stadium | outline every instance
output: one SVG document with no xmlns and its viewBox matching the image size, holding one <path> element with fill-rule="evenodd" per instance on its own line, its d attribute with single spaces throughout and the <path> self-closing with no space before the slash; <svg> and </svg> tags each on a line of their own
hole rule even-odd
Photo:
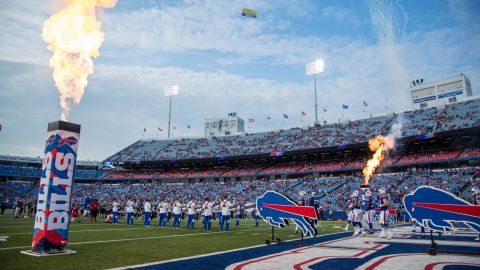
<svg viewBox="0 0 480 270">
<path fill-rule="evenodd" d="M 343 103 L 337 114 L 328 119 L 324 108 L 319 122 L 317 99 L 317 75 L 324 71 L 323 59 L 306 65 L 306 74 L 315 76 L 315 120 L 305 117 L 307 113 L 301 110 L 301 123 L 285 123 L 290 117 L 282 111 L 280 120 L 271 127 L 255 128 L 256 102 L 223 112 L 227 117 L 214 117 L 216 109 L 208 106 L 204 124 L 196 130 L 189 124 L 199 119 L 194 113 L 186 113 L 186 135 L 172 136 L 177 129 L 172 119 L 172 96 L 176 102 L 180 87 L 169 82 L 164 95 L 169 99 L 168 136 L 159 136 L 164 130 L 157 126 L 155 136 L 149 136 L 145 127 L 141 135 L 128 136 L 127 146 L 116 140 L 117 130 L 110 127 L 103 115 L 83 109 L 77 102 L 61 100 L 62 120 L 49 123 L 45 141 L 44 134 L 35 134 L 32 142 L 43 148 L 28 152 L 6 145 L 21 142 L 25 135 L 11 129 L 12 123 L 24 125 L 20 118 L 0 118 L 0 136 L 7 132 L 8 143 L 0 144 L 0 259 L 3 269 L 84 269 L 288 269 L 480 269 L 480 99 L 478 95 L 478 82 L 462 74 L 436 77 L 431 80 L 416 79 L 398 88 L 409 92 L 408 109 L 396 110 L 382 103 L 377 111 L 365 113 L 370 104 L 360 99 L 361 108 L 355 116 L 344 117 L 349 107 Z M 92 125 L 103 132 L 85 136 L 86 141 L 102 141 L 89 146 L 92 152 L 106 144 L 113 152 L 96 161 L 77 159 L 77 149 L 80 139 L 80 126 L 69 121 L 73 102 L 90 120 L 83 122 L 82 136 L 92 132 Z M 251 8 L 264 5 L 254 3 L 238 10 L 242 20 L 262 20 L 263 13 Z M 114 8 L 116 1 L 104 0 L 83 8 L 95 10 Z M 62 92 L 53 56 L 53 77 L 62 97 L 72 91 Z M 42 125 L 48 123 L 40 109 L 37 117 L 31 116 Z M 122 105 L 121 109 L 133 114 L 141 107 Z M 61 15 L 61 10 L 44 25 L 43 39 L 47 41 L 46 29 L 51 19 Z M 69 77 L 65 87 L 82 84 Z M 371 14 L 383 3 L 369 4 Z M 124 121 L 130 124 L 147 120 L 136 117 L 130 122 Z M 275 106 L 274 102 L 267 98 L 261 102 Z M 7 150 L 17 149 L 19 154 L 7 154 Z M 91 55 L 80 66 L 99 56 Z M 181 104 L 182 110 L 188 111 L 190 104 Z M 229 112 L 242 108 L 253 112 Z M 9 72 L 2 68 L 0 73 L 8 77 Z M 223 100 L 231 100 L 225 95 L 219 94 Z M 156 95 L 145 95 L 146 99 L 153 99 Z M 77 52 L 67 52 L 67 59 Z M 476 70 L 467 68 L 477 78 Z M 246 125 L 240 115 L 248 117 Z M 114 41 L 121 43 L 113 33 Z M 7 89 L 7 82 L 0 87 Z"/>
</svg>

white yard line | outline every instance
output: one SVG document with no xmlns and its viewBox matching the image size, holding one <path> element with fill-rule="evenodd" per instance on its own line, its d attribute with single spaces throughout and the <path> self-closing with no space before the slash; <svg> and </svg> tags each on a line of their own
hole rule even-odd
<svg viewBox="0 0 480 270">
<path fill-rule="evenodd" d="M 69 233 L 94 232 L 112 231 L 116 231 L 133 230 L 141 230 L 152 229 L 150 228 L 126 228 L 124 229 L 112 229 L 94 230 L 85 230 L 69 231 Z M 0 235 L 32 235 L 33 232 L 26 232 L 24 233 L 0 233 Z"/>
</svg>

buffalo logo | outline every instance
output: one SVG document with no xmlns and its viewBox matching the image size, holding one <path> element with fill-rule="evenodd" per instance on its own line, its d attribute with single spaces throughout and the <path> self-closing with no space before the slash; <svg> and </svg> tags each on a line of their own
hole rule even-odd
<svg viewBox="0 0 480 270">
<path fill-rule="evenodd" d="M 457 197 L 450 193 L 443 190 L 428 186 L 420 186 L 412 193 L 405 196 L 403 200 L 404 206 L 406 210 L 412 219 L 420 224 L 424 227 L 428 228 L 434 231 L 446 231 L 446 229 L 454 229 L 452 223 L 463 223 L 477 232 L 480 233 L 480 206 L 473 205 Z"/>
<path fill-rule="evenodd" d="M 68 145 L 72 146 L 76 144 L 77 143 L 77 139 L 74 137 L 69 137 L 64 139 L 60 138 L 58 141 L 58 147 L 60 147 L 64 145 Z"/>
<path fill-rule="evenodd" d="M 300 206 L 286 196 L 273 191 L 268 191 L 256 200 L 256 206 L 261 217 L 269 224 L 278 228 L 282 227 L 286 224 L 286 219 L 290 219 L 303 231 L 304 235 L 316 236 L 317 230 L 307 218 L 317 219 L 317 215 L 314 207 L 308 206 Z"/>
</svg>

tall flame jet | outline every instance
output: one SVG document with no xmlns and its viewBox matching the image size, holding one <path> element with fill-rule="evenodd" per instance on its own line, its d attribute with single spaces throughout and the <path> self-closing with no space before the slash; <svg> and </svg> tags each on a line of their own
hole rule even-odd
<svg viewBox="0 0 480 270">
<path fill-rule="evenodd" d="M 375 171 L 383 160 L 384 158 L 384 152 L 394 148 L 395 146 L 395 141 L 393 137 L 387 136 L 377 135 L 377 136 L 369 140 L 368 145 L 369 143 L 369 149 L 374 153 L 372 158 L 367 162 L 366 166 L 363 170 L 364 178 L 364 185 L 368 185 L 371 176 Z"/>
<path fill-rule="evenodd" d="M 80 102 L 88 82 L 87 76 L 94 73 L 92 58 L 97 58 L 100 54 L 99 49 L 104 41 L 104 35 L 101 29 L 102 24 L 97 20 L 96 13 L 96 8 L 113 8 L 116 4 L 117 0 L 66 0 L 67 6 L 63 9 L 52 15 L 43 25 L 42 38 L 49 44 L 47 48 L 54 53 L 50 60 L 50 66 L 53 70 L 52 74 L 56 85 L 60 93 L 60 104 L 62 108 L 62 112 L 61 119 L 66 121 L 72 109 L 72 107 Z"/>
</svg>

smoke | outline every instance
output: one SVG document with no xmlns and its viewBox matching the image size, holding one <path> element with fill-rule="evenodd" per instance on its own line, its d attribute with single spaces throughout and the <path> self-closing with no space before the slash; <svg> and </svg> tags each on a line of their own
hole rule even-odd
<svg viewBox="0 0 480 270">
<path fill-rule="evenodd" d="M 395 149 L 396 147 L 396 140 L 402 136 L 402 131 L 404 123 L 404 119 L 402 115 L 398 115 L 391 127 L 390 130 L 389 134 L 386 136 L 388 137 L 393 141 L 393 145 L 392 148 L 385 150 Z"/>
<path fill-rule="evenodd" d="M 396 112 L 403 109 L 398 105 L 405 103 L 408 99 L 408 77 L 404 67 L 398 56 L 400 52 L 399 41 L 403 38 L 408 20 L 408 16 L 399 3 L 393 0 L 366 0 L 365 2 L 369 10 L 374 34 L 379 43 L 380 56 L 389 74 L 391 86 L 393 91 L 392 94 L 397 100 L 394 104 Z"/>
<path fill-rule="evenodd" d="M 102 24 L 96 19 L 96 9 L 101 8 L 111 8 L 116 5 L 117 0 L 68 0 L 65 8 L 53 14 L 49 19 L 44 22 L 42 34 L 42 38 L 49 44 L 47 48 L 54 53 L 49 62 L 52 69 L 52 74 L 57 88 L 60 93 L 60 104 L 62 108 L 61 120 L 67 120 L 70 113 L 73 107 L 80 102 L 88 82 L 88 76 L 94 72 L 92 59 L 98 57 L 100 54 L 99 50 L 104 40 L 104 35 L 101 29 Z"/>
</svg>

